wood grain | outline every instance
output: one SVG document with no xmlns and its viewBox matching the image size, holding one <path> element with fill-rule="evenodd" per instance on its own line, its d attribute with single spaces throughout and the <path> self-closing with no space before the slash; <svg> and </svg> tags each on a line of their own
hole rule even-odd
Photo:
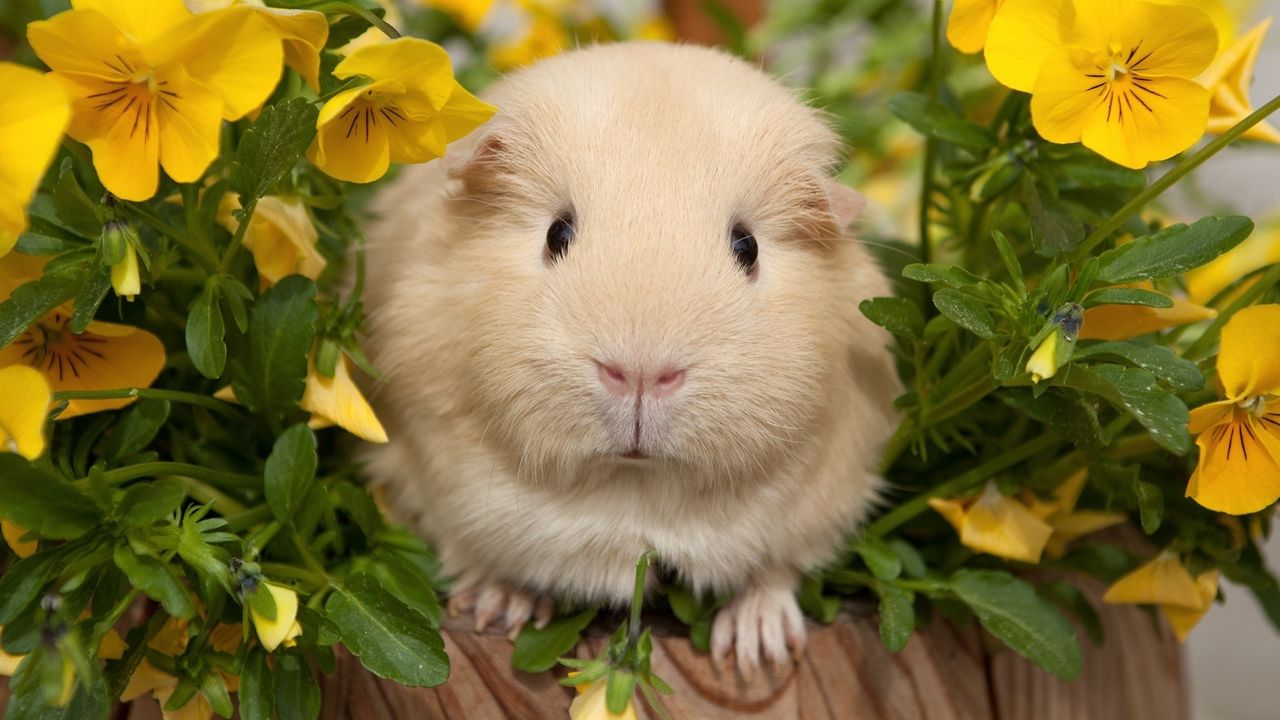
<svg viewBox="0 0 1280 720">
<path fill-rule="evenodd" d="M 881 646 L 873 609 L 851 602 L 832 626 L 811 625 L 808 651 L 796 666 L 746 682 L 732 669 L 719 668 L 693 648 L 670 617 L 645 618 L 654 628 L 653 670 L 675 688 L 676 695 L 661 697 L 665 710 L 675 720 L 1024 720 L 1128 720 L 1141 717 L 1186 720 L 1188 713 L 1178 648 L 1167 629 L 1137 608 L 1101 607 L 1107 643 L 1099 648 L 1084 638 L 1085 670 L 1080 680 L 1069 684 L 1051 677 L 972 627 L 956 628 L 939 619 L 915 635 L 901 654 L 890 654 Z M 461 620 L 445 620 L 444 639 L 452 664 L 451 681 L 436 689 L 405 688 L 366 673 L 352 655 L 340 651 L 337 672 L 320 678 L 324 701 L 321 716 L 324 720 L 459 720 L 565 720 L 573 691 L 556 683 L 563 670 L 534 675 L 517 672 L 511 666 L 512 644 L 499 633 L 474 634 Z M 158 720 L 161 716 L 153 699 L 118 708 L 115 720 Z M 606 643 L 612 626 L 600 623 L 574 652 L 580 657 L 594 657 Z M 0 707 L 5 702 L 6 686 L 0 678 Z M 1102 588 L 1094 584 L 1085 591 L 1096 596 Z M 641 718 L 657 718 L 642 706 Z"/>
</svg>

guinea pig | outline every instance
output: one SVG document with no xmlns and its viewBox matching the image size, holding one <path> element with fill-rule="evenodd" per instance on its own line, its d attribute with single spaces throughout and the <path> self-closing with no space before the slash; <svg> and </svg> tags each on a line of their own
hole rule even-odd
<svg viewBox="0 0 1280 720">
<path fill-rule="evenodd" d="M 498 81 L 486 95 L 499 114 L 440 161 L 408 168 L 379 196 L 369 234 L 366 346 L 382 377 L 371 392 L 392 442 L 366 451 L 367 470 L 391 509 L 433 543 L 445 574 L 455 579 L 449 608 L 474 614 L 477 631 L 495 623 L 515 634 L 526 622 L 547 623 L 554 603 L 625 605 L 631 597 L 636 559 L 652 548 L 665 569 L 694 591 L 734 597 L 713 620 L 712 654 L 751 673 L 763 657 L 780 664 L 804 647 L 805 627 L 794 595 L 805 572 L 827 563 L 877 499 L 879 451 L 897 423 L 892 401 L 901 390 L 885 333 L 860 315 L 860 300 L 890 294 L 888 279 L 846 226 L 859 198 L 827 175 L 841 146 L 821 115 L 751 65 L 714 49 L 657 43 L 592 46 L 543 61 Z"/>
</svg>

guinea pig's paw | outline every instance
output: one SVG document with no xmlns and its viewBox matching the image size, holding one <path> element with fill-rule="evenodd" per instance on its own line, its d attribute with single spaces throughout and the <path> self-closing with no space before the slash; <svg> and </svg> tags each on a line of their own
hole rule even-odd
<svg viewBox="0 0 1280 720">
<path fill-rule="evenodd" d="M 479 584 L 455 588 L 448 600 L 448 611 L 451 616 L 474 614 L 474 631 L 481 632 L 501 620 L 509 638 L 513 640 L 531 619 L 535 627 L 540 629 L 546 626 L 554 616 L 554 604 L 549 595 L 539 595 L 498 582 L 484 582 Z"/>
<path fill-rule="evenodd" d="M 722 664 L 728 657 L 730 649 L 734 650 L 739 670 L 746 680 L 751 680 L 761 664 L 761 657 L 766 658 L 778 668 L 787 667 L 804 652 L 806 641 L 804 620 L 792 590 L 784 586 L 754 586 L 741 593 L 717 613 L 713 623 L 711 637 L 711 653 L 714 660 Z"/>
</svg>

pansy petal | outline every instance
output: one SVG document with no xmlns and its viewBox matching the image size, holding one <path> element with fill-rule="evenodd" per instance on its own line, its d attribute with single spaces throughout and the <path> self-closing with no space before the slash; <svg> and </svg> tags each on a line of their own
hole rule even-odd
<svg viewBox="0 0 1280 720">
<path fill-rule="evenodd" d="M 190 15 L 182 0 L 148 0 L 144 3 L 137 0 L 73 0 L 72 5 L 76 10 L 94 10 L 111 19 L 114 24 L 138 42 L 145 44 L 170 31 Z"/>
<path fill-rule="evenodd" d="M 382 177 L 390 166 L 390 150 L 384 124 L 371 117 L 374 110 L 366 105 L 350 105 L 349 110 L 354 110 L 348 118 L 341 117 L 321 127 L 308 152 L 308 158 L 319 168 L 333 178 L 358 183 L 372 182 Z"/>
<path fill-rule="evenodd" d="M 136 699 L 157 689 L 176 686 L 177 681 L 175 677 L 161 671 L 144 658 L 130 677 L 125 690 L 121 693 L 120 700 L 126 702 Z"/>
<path fill-rule="evenodd" d="M 0 236 L 16 240 L 26 227 L 25 209 L 56 152 L 70 115 L 69 101 L 58 80 L 38 72 L 12 63 L 0 63 L 0 87 L 6 88 L 0 100 L 0 222 Z M 7 253 L 12 246 L 0 244 L 0 255 Z"/>
<path fill-rule="evenodd" d="M 1165 160 L 1189 148 L 1204 135 L 1208 119 L 1208 91 L 1193 81 L 1175 77 L 1157 77 L 1133 81 L 1130 87 L 1112 92 L 1107 100 L 1094 109 L 1085 126 L 1082 138 L 1084 145 L 1116 163 L 1135 169 L 1141 169 L 1151 162 Z"/>
<path fill-rule="evenodd" d="M 259 592 L 264 589 L 270 594 L 275 606 L 275 618 L 269 618 L 259 614 L 251 605 L 250 614 L 259 639 L 263 646 L 268 652 L 272 652 L 282 644 L 288 646 L 288 642 L 300 634 L 301 630 L 296 621 L 298 609 L 298 598 L 295 590 L 267 582 L 260 587 Z"/>
<path fill-rule="evenodd" d="M 140 48 L 107 16 L 96 10 L 72 10 L 54 15 L 51 19 L 29 23 L 27 30 L 28 40 L 39 58 L 55 72 L 73 72 L 111 80 L 131 79 L 146 67 L 146 61 Z M 133 0 L 121 0 L 131 5 L 145 6 Z"/>
<path fill-rule="evenodd" d="M 984 46 L 989 28 L 999 3 L 995 0 L 956 0 L 949 16 L 946 31 L 947 39 L 954 47 L 962 52 L 971 54 L 979 52 Z"/>
<path fill-rule="evenodd" d="M 1280 224 L 1255 229 L 1254 233 L 1239 245 L 1206 265 L 1189 272 L 1186 277 L 1189 298 L 1198 303 L 1208 303 L 1221 292 L 1241 279 L 1266 266 L 1280 262 Z"/>
<path fill-rule="evenodd" d="M 1032 91 L 1044 60 L 1060 47 L 1064 28 L 1071 22 L 1071 0 L 1007 0 L 991 23 L 985 45 L 985 57 L 988 68 L 999 82 L 1010 88 L 1027 92 Z"/>
<path fill-rule="evenodd" d="M 317 129 L 341 119 L 348 120 L 347 110 L 360 99 L 371 102 L 375 96 L 396 96 L 396 100 L 407 91 L 404 84 L 398 80 L 382 79 L 360 87 L 338 93 L 323 106 L 317 118 Z"/>
<path fill-rule="evenodd" d="M 447 146 L 446 129 L 438 117 L 423 121 L 409 121 L 401 120 L 384 108 L 379 111 L 385 115 L 388 122 L 387 135 L 390 146 L 390 158 L 395 163 L 420 163 L 429 161 L 443 156 Z"/>
<path fill-rule="evenodd" d="M 1198 407 L 1190 411 L 1188 429 L 1190 433 L 1198 435 L 1224 422 L 1228 421 L 1233 417 L 1235 410 L 1235 403 L 1231 401 L 1220 401 Z"/>
<path fill-rule="evenodd" d="M 320 52 L 324 49 L 329 33 L 329 25 L 325 14 L 315 11 L 266 8 L 260 11 L 262 17 L 266 19 L 283 42 L 285 61 L 292 68 L 314 89 L 319 90 Z"/>
<path fill-rule="evenodd" d="M 1248 307 L 1235 314 L 1223 328 L 1217 365 L 1218 373 L 1228 399 L 1241 400 L 1253 395 L 1280 394 L 1280 304 L 1267 304 Z"/>
<path fill-rule="evenodd" d="M 1109 587 L 1103 597 L 1103 602 L 1109 604 L 1158 604 L 1192 608 L 1201 607 L 1200 594 L 1192 577 L 1176 553 L 1165 551 L 1119 579 Z"/>
<path fill-rule="evenodd" d="M 315 369 L 314 364 L 310 364 L 303 396 L 298 406 L 314 415 L 331 422 L 367 441 L 375 443 L 387 443 L 387 434 L 374 412 L 350 376 L 346 356 L 340 356 L 332 378 L 326 378 Z"/>
<path fill-rule="evenodd" d="M 1079 334 L 1079 340 L 1124 340 L 1170 328 L 1215 318 L 1218 311 L 1175 297 L 1171 308 L 1155 308 L 1133 305 L 1102 305 L 1087 309 L 1084 314 L 1084 321 Z"/>
<path fill-rule="evenodd" d="M 234 6 L 226 9 L 192 16 L 163 39 L 164 46 L 155 51 L 157 55 L 181 64 L 191 79 L 210 89 L 223 101 L 223 119 L 237 120 L 263 104 L 277 84 L 283 69 L 283 52 L 280 40 L 267 22 L 252 7 Z"/>
<path fill-rule="evenodd" d="M 1212 606 L 1213 602 L 1217 595 L 1219 582 L 1219 571 L 1215 569 L 1200 574 L 1195 578 L 1195 582 L 1201 604 L 1200 608 L 1188 608 L 1175 605 L 1162 605 L 1161 609 L 1179 641 L 1184 642 L 1191 632 Z"/>
<path fill-rule="evenodd" d="M 35 539 L 25 539 L 28 533 L 27 529 L 5 520 L 0 520 L 0 532 L 6 543 L 17 557 L 22 558 L 29 557 L 37 551 L 39 542 Z"/>
<path fill-rule="evenodd" d="M 222 103 L 215 93 L 188 78 L 179 70 L 166 75 L 168 85 L 160 88 L 156 98 L 161 141 L 160 161 L 167 174 L 177 182 L 188 183 L 197 181 L 216 157 L 219 151 Z"/>
<path fill-rule="evenodd" d="M 145 201 L 155 195 L 159 180 L 159 133 L 155 103 L 141 100 L 137 96 L 119 104 L 119 112 L 113 119 L 102 113 L 111 123 L 106 133 L 86 141 L 93 154 L 93 163 L 104 186 L 119 198 L 134 201 Z"/>
<path fill-rule="evenodd" d="M 1052 142 L 1066 144 L 1080 141 L 1086 123 L 1091 114 L 1105 100 L 1102 91 L 1106 81 L 1091 76 L 1087 69 L 1082 70 L 1081 65 L 1087 67 L 1090 61 L 1081 57 L 1082 51 L 1074 49 L 1061 49 L 1046 57 L 1034 85 L 1031 107 L 1034 125 L 1043 138 Z"/>
<path fill-rule="evenodd" d="M 444 127 L 447 141 L 452 142 L 467 135 L 490 119 L 497 112 L 495 107 L 478 99 L 458 83 L 454 82 L 452 92 L 447 102 L 440 112 L 439 118 Z"/>
<path fill-rule="evenodd" d="M 417 38 L 404 37 L 388 42 L 361 48 L 339 63 L 334 70 L 334 76 L 343 79 L 358 75 L 379 79 L 393 79 L 424 94 L 436 109 L 442 108 L 452 92 L 453 76 L 452 66 L 447 52 L 437 44 Z"/>
<path fill-rule="evenodd" d="M 1101 48 L 1118 48 L 1122 54 L 1120 60 L 1132 71 L 1150 77 L 1165 77 L 1194 78 L 1210 65 L 1218 51 L 1218 32 L 1209 16 L 1197 8 L 1185 5 L 1165 5 L 1137 0 L 1074 0 L 1075 21 L 1070 42 Z"/>
<path fill-rule="evenodd" d="M 928 500 L 929 506 L 943 517 L 958 533 L 962 530 L 964 522 L 965 510 L 963 503 L 957 500 L 938 498 L 932 498 Z"/>
<path fill-rule="evenodd" d="M 1272 20 L 1268 18 L 1256 26 L 1234 43 L 1225 48 L 1198 79 L 1200 83 L 1209 88 L 1212 94 L 1209 131 L 1215 133 L 1223 133 L 1253 111 L 1249 96 L 1249 92 L 1261 47 Z M 1280 132 L 1264 121 L 1248 131 L 1244 137 L 1273 142 L 1280 142 Z"/>
<path fill-rule="evenodd" d="M 1052 531 L 1051 527 L 1018 502 L 1001 494 L 992 484 L 968 510 L 960 537 L 962 543 L 971 549 L 1000 557 L 1031 563 L 1038 562 Z"/>
<path fill-rule="evenodd" d="M 304 203 L 298 198 L 284 198 L 276 196 L 266 196 L 259 201 L 250 225 L 244 236 L 244 245 L 251 251 L 260 276 L 273 284 L 289 274 L 300 274 L 315 280 L 326 266 L 326 260 L 317 250 L 318 235 L 307 214 Z"/>
<path fill-rule="evenodd" d="M 1201 457 L 1187 487 L 1187 495 L 1206 508 L 1234 515 L 1253 513 L 1264 509 L 1280 499 L 1280 426 L 1260 422 L 1240 411 L 1233 421 L 1220 424 L 1197 437 Z"/>
<path fill-rule="evenodd" d="M 51 399 L 51 390 L 48 382 L 40 372 L 23 364 L 12 364 L 0 369 L 0 396 L 5 400 L 0 405 L 0 451 L 18 453 L 30 460 L 38 458 L 45 450 L 44 426 Z M 9 347 L 21 344 L 13 343 Z"/>
</svg>

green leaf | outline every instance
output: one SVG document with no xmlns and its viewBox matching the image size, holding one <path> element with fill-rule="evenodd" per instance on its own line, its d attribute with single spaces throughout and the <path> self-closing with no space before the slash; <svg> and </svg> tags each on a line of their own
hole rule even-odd
<svg viewBox="0 0 1280 720">
<path fill-rule="evenodd" d="M 879 633 L 883 644 L 890 652 L 897 653 L 904 649 L 915 629 L 914 597 L 912 593 L 886 583 L 879 583 L 875 588 L 880 598 L 879 609 Z"/>
<path fill-rule="evenodd" d="M 863 560 L 874 576 L 881 580 L 893 580 L 900 576 L 903 568 L 901 559 L 886 542 L 878 538 L 860 537 L 853 542 L 852 548 Z"/>
<path fill-rule="evenodd" d="M 895 537 L 888 540 L 888 545 L 899 558 L 902 564 L 903 572 L 910 578 L 918 579 L 926 576 L 927 568 L 924 559 L 915 546 L 903 539 Z"/>
<path fill-rule="evenodd" d="M 1111 583 L 1137 566 L 1137 560 L 1130 554 L 1113 545 L 1103 544 L 1077 544 L 1065 556 L 1057 561 L 1057 565 L 1084 573 L 1107 583 Z"/>
<path fill-rule="evenodd" d="M 125 573 L 131 584 L 153 599 L 158 600 L 169 614 L 187 620 L 195 615 L 195 607 L 187 590 L 167 563 L 155 558 L 134 553 L 127 543 L 121 543 L 115 547 L 114 558 L 115 564 Z"/>
<path fill-rule="evenodd" d="M 1091 152 L 1075 154 L 1067 157 L 1055 159 L 1048 167 L 1059 177 L 1059 188 L 1066 190 L 1080 189 L 1091 190 L 1110 188 L 1133 191 L 1144 189 L 1147 182 L 1146 173 L 1125 168 Z"/>
<path fill-rule="evenodd" d="M 433 627 L 439 627 L 441 612 L 438 600 L 430 578 L 416 566 L 395 553 L 383 551 L 376 553 L 368 571 L 391 590 L 393 594 L 422 616 Z"/>
<path fill-rule="evenodd" d="M 99 204 L 92 201 L 79 184 L 74 172 L 72 158 L 65 158 L 61 166 L 59 177 L 52 196 L 54 211 L 60 221 L 69 229 L 89 239 L 97 239 L 103 228 L 103 221 Z"/>
<path fill-rule="evenodd" d="M 224 718 L 230 718 L 234 711 L 225 682 L 220 674 L 216 672 L 206 672 L 200 679 L 200 692 L 208 702 L 215 714 Z"/>
<path fill-rule="evenodd" d="M 569 653 L 578 642 L 580 634 L 594 618 L 597 611 L 593 608 L 574 615 L 557 618 L 540 630 L 527 624 L 516 640 L 512 656 L 512 664 L 518 670 L 531 673 L 543 672 L 555 666 L 558 658 Z"/>
<path fill-rule="evenodd" d="M 1086 296 L 1082 304 L 1086 308 L 1108 305 L 1133 305 L 1157 308 L 1171 308 L 1174 304 L 1172 298 L 1162 293 L 1135 288 L 1116 287 L 1097 290 Z"/>
<path fill-rule="evenodd" d="M 606 707 L 610 714 L 617 716 L 622 716 L 628 703 L 633 699 L 634 693 L 638 678 L 633 674 L 625 670 L 614 668 L 609 673 L 606 686 Z"/>
<path fill-rule="evenodd" d="M 114 426 L 103 447 L 101 455 L 111 464 L 145 449 L 153 440 L 167 420 L 170 412 L 170 404 L 166 399 L 143 398 L 133 405 Z"/>
<path fill-rule="evenodd" d="M 1154 534 L 1159 528 L 1163 521 L 1165 508 L 1163 494 L 1159 487 L 1153 484 L 1136 478 L 1133 485 L 1133 492 L 1138 502 L 1141 526 L 1144 532 L 1149 535 Z"/>
<path fill-rule="evenodd" d="M 840 598 L 824 594 L 825 584 L 821 577 L 805 577 L 797 596 L 798 603 L 803 612 L 825 624 L 830 624 L 835 621 L 841 606 Z M 709 622 L 712 614 L 708 613 L 703 622 Z"/>
<path fill-rule="evenodd" d="M 1202 266 L 1235 247 L 1250 235 L 1254 226 L 1249 218 L 1235 216 L 1221 218 L 1213 217 L 1203 219 L 1189 226 L 1175 225 L 1149 236 L 1137 239 L 1101 254 L 1098 281 L 1107 284 L 1116 284 L 1169 277 Z"/>
<path fill-rule="evenodd" d="M 320 689 L 312 672 L 302 657 L 298 655 L 277 655 L 275 668 L 271 672 L 274 689 L 275 707 L 281 720 L 315 720 L 319 715 L 321 707 L 321 696 Z"/>
<path fill-rule="evenodd" d="M 283 412 L 293 407 L 303 394 L 308 355 L 314 336 L 318 310 L 314 298 L 317 291 L 313 281 L 298 275 L 291 275 L 274 284 L 254 305 L 251 311 L 247 364 L 233 366 L 233 388 L 238 400 L 253 411 Z"/>
<path fill-rule="evenodd" d="M 948 584 L 956 596 L 974 612 L 982 626 L 1016 652 L 1048 671 L 1066 680 L 1073 680 L 1081 673 L 1082 655 L 1072 626 L 1054 606 L 1039 596 L 1030 585 L 1004 571 L 970 570 L 957 570 Z"/>
<path fill-rule="evenodd" d="M 1017 255 L 1004 234 L 997 230 L 993 230 L 992 235 L 1003 264 L 1010 275 L 1019 294 L 1024 294 L 1026 290 L 1024 276 L 1020 261 L 1018 260 Z"/>
<path fill-rule="evenodd" d="M 960 117 L 948 108 L 920 93 L 902 92 L 890 98 L 888 105 L 892 113 L 924 135 L 945 142 L 977 150 L 985 150 L 994 146 L 996 140 L 991 130 Z"/>
<path fill-rule="evenodd" d="M 166 518 L 179 509 L 185 496 L 184 488 L 180 481 L 172 478 L 160 478 L 153 482 L 137 483 L 128 488 L 119 504 L 121 520 L 126 526 L 138 528 L 152 525 Z"/>
<path fill-rule="evenodd" d="M 943 289 L 935 293 L 933 299 L 934 304 L 942 314 L 957 324 L 984 339 L 993 339 L 998 335 L 993 318 L 984 304 L 971 296 L 957 290 Z"/>
<path fill-rule="evenodd" d="M 53 573 L 61 569 L 73 551 L 74 547 L 65 545 L 51 550 L 43 550 L 10 565 L 0 577 L 0 624 L 10 629 L 15 620 L 37 597 Z M 6 634 L 6 647 L 13 648 L 7 644 L 8 635 Z"/>
<path fill-rule="evenodd" d="M 315 435 L 305 423 L 299 423 L 289 428 L 278 437 L 266 462 L 264 470 L 266 500 L 277 520 L 287 524 L 291 524 L 313 482 L 318 461 Z"/>
<path fill-rule="evenodd" d="M 1181 392 L 1197 391 L 1203 388 L 1205 383 L 1204 376 L 1195 363 L 1180 357 L 1170 348 L 1158 345 L 1148 345 L 1132 341 L 1118 341 L 1092 344 L 1083 347 L 1077 346 L 1074 357 L 1079 360 L 1094 358 L 1111 358 L 1124 360 L 1133 365 L 1148 370 L 1170 387 Z"/>
<path fill-rule="evenodd" d="M 218 298 L 220 294 L 216 282 L 210 280 L 196 297 L 191 306 L 188 316 L 185 331 L 186 346 L 193 365 L 204 376 L 211 379 L 216 379 L 222 375 L 228 353 L 225 342 L 225 327 Z"/>
<path fill-rule="evenodd" d="M 99 265 L 89 269 L 84 277 L 84 281 L 76 293 L 69 325 L 73 333 L 82 333 L 93 319 L 111 287 L 110 268 L 104 265 Z"/>
<path fill-rule="evenodd" d="M 242 207 L 247 207 L 265 195 L 291 171 L 315 135 L 318 110 L 306 98 L 293 98 L 267 106 L 255 122 L 241 137 L 230 176 L 232 188 L 239 194 Z"/>
<path fill-rule="evenodd" d="M 920 308 L 916 303 L 905 298 L 889 297 L 883 297 L 864 300 L 860 305 L 861 312 L 874 323 L 884 328 L 894 335 L 909 338 L 919 339 L 923 332 L 924 318 Z"/>
<path fill-rule="evenodd" d="M 921 264 L 917 263 L 905 266 L 902 271 L 903 277 L 920 282 L 932 284 L 944 284 L 955 289 L 963 289 L 981 283 L 982 279 L 963 269 L 956 266 L 936 264 Z"/>
<path fill-rule="evenodd" d="M 118 698 L 128 686 L 131 677 L 140 665 L 146 654 L 147 646 L 147 629 L 145 624 L 131 628 L 125 639 L 127 647 L 122 657 L 117 660 L 108 661 L 104 673 L 109 697 Z"/>
<path fill-rule="evenodd" d="M 326 614 L 341 630 L 343 642 L 371 673 L 410 686 L 435 686 L 444 682 L 449 676 L 449 664 L 439 632 L 422 622 L 422 616 L 395 597 L 372 576 L 357 572 L 335 588 L 325 605 Z"/>
<path fill-rule="evenodd" d="M 1081 393 L 1064 388 L 1050 387 L 1038 396 L 1026 389 L 1008 389 L 998 394 L 999 398 L 1007 404 L 1021 410 L 1033 419 L 1047 425 L 1059 434 L 1086 450 L 1099 450 L 1102 446 L 1102 432 L 1095 408 Z"/>
<path fill-rule="evenodd" d="M 98 511 L 91 500 L 70 484 L 49 472 L 33 465 L 21 456 L 10 453 L 0 453 L 0 516 L 34 532 L 41 537 L 52 539 L 72 539 L 80 536 L 97 526 L 100 518 Z"/>
<path fill-rule="evenodd" d="M 1089 367 L 1073 363 L 1066 374 L 1059 374 L 1065 384 L 1101 396 L 1119 409 L 1127 410 L 1146 428 L 1157 443 L 1178 455 L 1184 455 L 1191 447 L 1191 438 L 1187 429 L 1189 413 L 1182 400 L 1161 388 L 1155 375 L 1144 369 L 1102 364 Z"/>
</svg>

